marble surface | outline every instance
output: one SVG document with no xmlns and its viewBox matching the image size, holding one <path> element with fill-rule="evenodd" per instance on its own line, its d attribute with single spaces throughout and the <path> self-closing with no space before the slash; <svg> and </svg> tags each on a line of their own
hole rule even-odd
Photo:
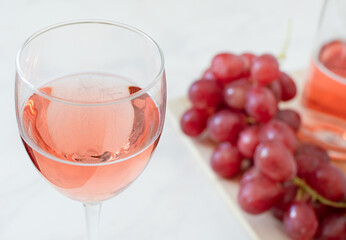
<svg viewBox="0 0 346 240">
<path fill-rule="evenodd" d="M 286 60 L 281 64 L 284 69 L 289 70 L 307 67 L 312 46 L 318 18 L 322 5 L 321 0 L 182 0 L 107 0 L 61 0 L 57 1 L 43 0 L 0 0 L 0 106 L 1 110 L 0 125 L 0 148 L 1 152 L 0 177 L 0 240 L 34 239 L 65 240 L 83 239 L 84 231 L 84 213 L 81 204 L 66 198 L 56 191 L 43 180 L 33 167 L 23 147 L 17 130 L 14 107 L 14 63 L 16 52 L 24 40 L 32 33 L 51 24 L 72 19 L 93 18 L 112 20 L 126 23 L 141 29 L 153 37 L 161 46 L 165 54 L 169 100 L 184 95 L 191 82 L 196 79 L 215 53 L 223 51 L 241 52 L 251 50 L 257 53 L 269 52 L 279 54 L 286 37 L 287 22 L 291 20 L 291 38 Z M 168 122 L 167 122 L 158 148 L 149 166 L 139 179 L 127 190 L 117 197 L 104 203 L 101 221 L 101 235 L 104 240 L 118 239 L 183 240 L 193 239 L 206 240 L 213 239 L 220 240 L 229 239 L 246 240 L 250 238 L 237 222 L 212 184 L 194 160 L 190 151 L 181 141 Z"/>
</svg>

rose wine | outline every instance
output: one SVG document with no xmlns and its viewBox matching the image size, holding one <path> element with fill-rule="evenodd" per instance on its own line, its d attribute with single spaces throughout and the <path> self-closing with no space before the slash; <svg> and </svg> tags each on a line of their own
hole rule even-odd
<svg viewBox="0 0 346 240">
<path fill-rule="evenodd" d="M 307 83 L 306 84 L 303 97 L 303 104 L 309 108 L 346 120 L 346 106 L 345 108 L 346 100 L 346 42 L 335 40 L 324 45 L 320 50 L 317 59 L 313 59 L 311 65 Z"/>
<path fill-rule="evenodd" d="M 322 46 L 312 60 L 310 68 L 302 97 L 302 102 L 304 107 L 303 118 L 303 127 L 300 132 L 300 136 L 302 140 L 311 141 L 318 144 L 328 150 L 331 157 L 335 160 L 341 160 L 335 162 L 346 174 L 346 106 L 346 41 L 335 40 L 327 43 Z"/>
<path fill-rule="evenodd" d="M 50 82 L 41 88 L 39 92 L 32 95 L 23 106 L 21 122 L 23 126 L 23 142 L 30 157 L 35 166 L 45 178 L 64 194 L 76 200 L 87 202 L 96 202 L 110 198 L 122 190 L 138 177 L 145 167 L 158 142 L 160 134 L 160 115 L 158 107 L 153 98 L 147 93 L 135 95 L 141 89 L 126 79 L 110 75 L 85 73 L 67 76 Z M 127 99 L 132 93 L 131 100 Z"/>
</svg>

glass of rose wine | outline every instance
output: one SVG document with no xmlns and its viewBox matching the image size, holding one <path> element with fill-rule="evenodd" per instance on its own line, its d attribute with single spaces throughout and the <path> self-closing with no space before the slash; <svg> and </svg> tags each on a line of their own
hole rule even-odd
<svg viewBox="0 0 346 240">
<path fill-rule="evenodd" d="M 141 173 L 147 165 L 159 141 L 164 122 L 166 106 L 166 84 L 163 54 L 156 42 L 146 34 L 135 28 L 123 24 L 97 20 L 83 20 L 59 24 L 46 28 L 28 38 L 19 51 L 16 60 L 16 72 L 15 95 L 17 120 L 20 134 L 27 152 L 37 170 L 55 188 L 67 197 L 84 203 L 87 222 L 87 235 L 89 240 L 98 240 L 98 230 L 101 202 L 118 194 L 130 185 Z"/>
<path fill-rule="evenodd" d="M 338 162 L 345 172 L 346 156 L 346 17 L 345 13 L 346 9 L 346 1 L 342 0 L 325 0 L 323 10 L 321 16 L 310 66 L 302 97 L 302 102 L 304 106 L 302 136 L 306 139 L 314 142 L 329 150 L 331 155 L 334 160 L 339 160 Z"/>
</svg>

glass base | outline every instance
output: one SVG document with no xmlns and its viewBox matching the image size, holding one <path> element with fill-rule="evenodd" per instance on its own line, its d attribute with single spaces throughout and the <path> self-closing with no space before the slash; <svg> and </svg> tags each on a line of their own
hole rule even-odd
<svg viewBox="0 0 346 240">
<path fill-rule="evenodd" d="M 314 143 L 322 147 L 327 150 L 334 164 L 337 165 L 346 175 L 346 122 L 338 118 L 325 114 L 311 110 L 305 109 L 301 112 L 302 114 L 302 126 L 299 132 L 299 136 L 300 140 Z"/>
</svg>

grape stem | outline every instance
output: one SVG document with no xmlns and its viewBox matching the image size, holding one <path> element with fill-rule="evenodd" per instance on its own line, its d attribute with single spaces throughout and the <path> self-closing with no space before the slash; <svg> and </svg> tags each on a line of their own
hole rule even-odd
<svg viewBox="0 0 346 240">
<path fill-rule="evenodd" d="M 304 190 L 301 188 L 299 188 L 296 195 L 296 199 L 297 201 L 301 201 L 303 198 Z"/>
<path fill-rule="evenodd" d="M 246 117 L 246 122 L 249 124 L 256 124 L 256 120 L 254 118 L 250 117 Z"/>
<path fill-rule="evenodd" d="M 298 186 L 311 196 L 314 200 L 316 200 L 325 205 L 330 206 L 336 208 L 346 208 L 346 203 L 345 201 L 341 202 L 336 202 L 329 200 L 325 198 L 319 194 L 313 189 L 302 179 L 298 177 L 294 177 L 293 179 L 293 183 Z"/>
<path fill-rule="evenodd" d="M 285 41 L 283 46 L 282 49 L 281 53 L 279 54 L 277 58 L 281 60 L 284 60 L 286 58 L 286 54 L 289 44 L 291 36 L 291 19 L 289 19 L 287 23 L 287 29 Z"/>
</svg>

